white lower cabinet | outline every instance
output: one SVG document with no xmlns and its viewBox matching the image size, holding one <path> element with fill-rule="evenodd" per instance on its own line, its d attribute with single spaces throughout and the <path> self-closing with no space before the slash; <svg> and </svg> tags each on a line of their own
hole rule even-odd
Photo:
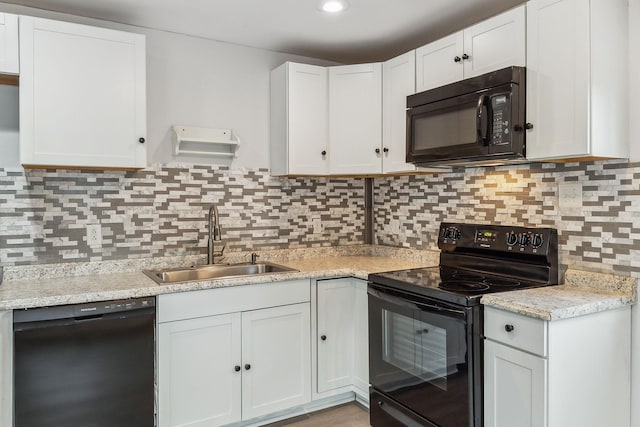
<svg viewBox="0 0 640 427">
<path fill-rule="evenodd" d="M 484 387 L 484 426 L 489 427 L 567 427 L 571 426 L 590 427 L 628 427 L 630 423 L 630 330 L 631 326 L 630 306 L 561 320 L 545 321 L 485 306 Z"/>
<path fill-rule="evenodd" d="M 545 402 L 547 359 L 487 340 L 484 347 L 485 369 L 485 389 L 493 393 L 485 395 L 486 406 L 491 402 L 491 407 L 485 407 L 485 425 L 490 426 L 529 427 L 542 427 L 546 425 L 545 420 L 546 409 Z"/>
<path fill-rule="evenodd" d="M 356 389 L 366 396 L 366 400 L 368 400 L 369 387 L 369 348 L 368 307 L 367 280 L 351 279 L 355 289 L 354 318 L 354 361 L 353 384 Z"/>
<path fill-rule="evenodd" d="M 0 426 L 13 426 L 13 358 L 13 312 L 9 310 L 7 311 L 0 311 Z"/>
<path fill-rule="evenodd" d="M 309 281 L 296 281 L 189 292 L 158 296 L 158 353 L 159 427 L 191 426 L 196 427 L 212 427 L 248 420 L 305 404 L 311 401 L 311 375 Z M 272 304 L 277 306 L 260 308 Z"/>
<path fill-rule="evenodd" d="M 242 419 L 250 419 L 306 403 L 310 401 L 310 308 L 308 303 L 299 304 L 247 312 L 242 314 L 242 351 L 243 363 L 242 386 Z"/>
<path fill-rule="evenodd" d="M 159 348 L 158 358 L 160 385 L 160 426 L 210 426 L 227 424 L 241 419 L 241 387 L 242 371 L 233 369 L 241 364 L 241 313 L 185 320 L 161 324 L 158 333 Z"/>
<path fill-rule="evenodd" d="M 319 393 L 351 385 L 352 380 L 354 353 L 354 313 L 353 309 L 355 292 L 350 278 L 318 281 L 317 294 L 318 313 L 317 311 L 318 357 L 318 378 L 317 389 Z"/>
<path fill-rule="evenodd" d="M 316 309 L 315 324 L 312 328 L 315 335 L 316 357 L 314 398 L 321 398 L 352 391 L 359 395 L 365 402 L 368 398 L 368 366 L 367 281 L 351 278 L 334 279 L 318 280 L 315 285 L 315 304 Z"/>
</svg>

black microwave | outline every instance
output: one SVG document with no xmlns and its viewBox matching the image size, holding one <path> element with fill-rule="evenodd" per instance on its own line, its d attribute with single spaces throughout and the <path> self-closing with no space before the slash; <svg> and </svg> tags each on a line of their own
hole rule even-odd
<svg viewBox="0 0 640 427">
<path fill-rule="evenodd" d="M 407 162 L 422 166 L 445 165 L 484 165 L 525 162 L 525 129 L 529 129 L 532 125 L 525 123 L 525 68 L 514 66 L 415 94 L 407 97 Z"/>
</svg>

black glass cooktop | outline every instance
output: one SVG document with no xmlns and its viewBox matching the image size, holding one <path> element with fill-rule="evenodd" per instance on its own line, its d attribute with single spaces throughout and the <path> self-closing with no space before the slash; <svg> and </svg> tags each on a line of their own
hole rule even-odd
<svg viewBox="0 0 640 427">
<path fill-rule="evenodd" d="M 370 281 L 390 288 L 440 299 L 454 303 L 465 305 L 473 305 L 478 304 L 482 294 L 524 289 L 549 285 L 545 283 L 530 281 L 487 273 L 472 271 L 454 267 L 440 266 L 436 267 L 420 268 L 394 271 L 372 274 L 368 277 Z"/>
</svg>

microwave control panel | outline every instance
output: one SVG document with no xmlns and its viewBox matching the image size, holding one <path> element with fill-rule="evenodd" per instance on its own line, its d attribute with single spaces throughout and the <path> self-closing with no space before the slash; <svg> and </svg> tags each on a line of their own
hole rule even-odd
<svg viewBox="0 0 640 427">
<path fill-rule="evenodd" d="M 510 96 L 507 92 L 500 94 L 491 95 L 492 121 L 492 134 L 491 145 L 500 145 L 509 144 L 511 141 L 511 132 L 510 119 L 511 117 Z"/>
</svg>

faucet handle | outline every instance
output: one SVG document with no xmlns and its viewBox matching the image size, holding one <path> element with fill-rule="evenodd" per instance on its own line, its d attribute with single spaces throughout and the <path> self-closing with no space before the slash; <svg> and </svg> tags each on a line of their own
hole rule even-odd
<svg viewBox="0 0 640 427">
<path fill-rule="evenodd" d="M 255 252 L 251 254 L 251 264 L 255 264 L 257 259 L 260 256 Z"/>
</svg>

